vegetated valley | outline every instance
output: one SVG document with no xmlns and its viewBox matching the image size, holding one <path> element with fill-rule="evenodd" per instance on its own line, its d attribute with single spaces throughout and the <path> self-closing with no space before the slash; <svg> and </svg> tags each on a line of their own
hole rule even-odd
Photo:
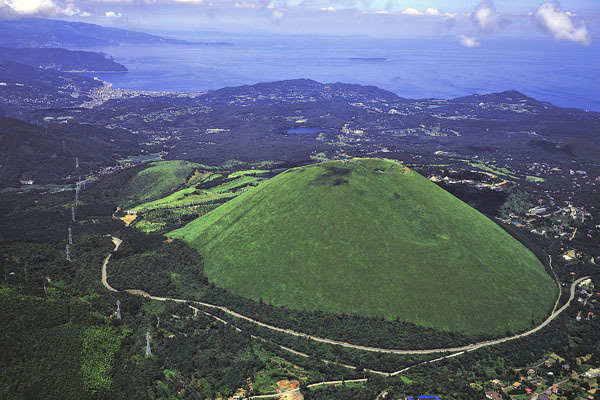
<svg viewBox="0 0 600 400">
<path fill-rule="evenodd" d="M 5 324 L 1 341 L 1 398 L 217 398 L 271 395 L 311 399 L 366 398 L 432 395 L 447 399 L 480 399 L 493 390 L 519 399 L 529 391 L 543 393 L 558 385 L 563 399 L 586 397 L 599 385 L 592 371 L 600 366 L 598 299 L 600 248 L 598 240 L 599 114 L 558 108 L 513 91 L 448 100 L 409 100 L 374 87 L 296 80 L 225 89 L 197 94 L 154 94 L 113 89 L 104 83 L 64 72 L 7 62 L 0 63 L 0 141 L 2 296 Z M 531 331 L 550 316 L 554 319 L 529 335 L 461 351 L 457 349 Z"/>
</svg>

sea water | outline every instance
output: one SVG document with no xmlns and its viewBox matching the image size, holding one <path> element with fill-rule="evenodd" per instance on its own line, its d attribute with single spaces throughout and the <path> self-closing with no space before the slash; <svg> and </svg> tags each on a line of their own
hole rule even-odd
<svg viewBox="0 0 600 400">
<path fill-rule="evenodd" d="M 374 85 L 407 98 L 451 98 L 477 93 L 481 94 L 514 89 L 539 100 L 548 101 L 556 105 L 600 111 L 600 52 L 597 45 L 583 46 L 567 42 L 555 42 L 548 38 L 528 41 L 515 39 L 485 39 L 478 48 L 464 48 L 453 39 L 380 39 L 364 37 L 265 36 L 221 36 L 217 40 L 233 43 L 228 46 L 195 45 L 121 46 L 87 49 L 108 53 L 130 70 L 126 73 L 97 73 L 92 75 L 113 83 L 115 87 L 151 91 L 181 91 L 192 92 L 285 79 L 308 78 L 324 83 L 339 82 Z"/>
</svg>

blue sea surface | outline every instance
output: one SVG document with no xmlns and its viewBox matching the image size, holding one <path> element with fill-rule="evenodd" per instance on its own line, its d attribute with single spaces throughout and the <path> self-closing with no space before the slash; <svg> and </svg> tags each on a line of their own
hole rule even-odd
<svg viewBox="0 0 600 400">
<path fill-rule="evenodd" d="M 426 39 L 398 40 L 356 37 L 273 36 L 258 37 L 221 37 L 217 39 L 232 42 L 232 46 L 180 45 L 140 46 L 119 46 L 88 49 L 108 53 L 130 70 L 126 73 L 97 73 L 92 75 L 113 83 L 115 87 L 151 91 L 182 91 L 191 92 L 286 79 L 309 78 L 323 83 L 336 82 L 354 83 L 377 86 L 407 98 L 452 98 L 476 93 L 480 94 L 515 89 L 539 100 L 548 101 L 556 105 L 600 111 L 600 52 L 597 45 L 583 46 L 567 42 L 556 42 L 549 39 L 531 40 L 505 39 L 483 40 L 480 48 L 464 48 L 453 40 Z"/>
</svg>

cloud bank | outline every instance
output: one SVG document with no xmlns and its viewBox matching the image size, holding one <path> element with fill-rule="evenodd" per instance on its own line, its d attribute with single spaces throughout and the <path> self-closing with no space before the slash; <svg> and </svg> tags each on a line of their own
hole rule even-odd
<svg viewBox="0 0 600 400">
<path fill-rule="evenodd" d="M 584 22 L 579 22 L 577 27 L 572 19 L 575 15 L 570 12 L 563 12 L 559 4 L 554 2 L 544 2 L 533 14 L 539 25 L 557 40 L 569 40 L 580 44 L 587 45 L 591 44 L 591 38 Z"/>
<path fill-rule="evenodd" d="M 0 0 L 0 18 L 17 18 L 25 16 L 31 16 L 48 17 L 58 15 L 65 15 L 70 16 L 78 14 L 79 10 L 72 1 L 62 1 L 58 2 L 51 0 Z"/>
</svg>

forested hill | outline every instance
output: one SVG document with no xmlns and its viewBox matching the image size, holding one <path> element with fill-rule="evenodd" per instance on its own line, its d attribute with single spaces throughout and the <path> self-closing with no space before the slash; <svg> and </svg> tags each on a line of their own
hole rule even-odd
<svg viewBox="0 0 600 400">
<path fill-rule="evenodd" d="M 64 71 L 83 71 L 90 72 L 95 71 L 118 72 L 124 72 L 128 69 L 121 64 L 117 63 L 113 60 L 98 53 L 85 51 L 74 51 L 58 48 L 14 48 L 0 47 L 0 60 L 5 60 L 19 63 L 34 67 Z"/>
<path fill-rule="evenodd" d="M 80 167 L 78 171 L 81 175 L 102 166 L 114 164 L 118 158 L 138 151 L 138 144 L 132 134 L 127 131 L 118 129 L 113 130 L 89 125 L 67 124 L 58 126 L 44 127 L 29 124 L 15 119 L 5 118 L 0 118 L 0 186 L 18 186 L 20 180 L 34 180 L 34 183 L 60 183 L 65 176 L 77 172 L 75 168 L 75 157 L 79 158 Z"/>
<path fill-rule="evenodd" d="M 293 102 L 300 102 L 339 99 L 358 101 L 370 101 L 376 99 L 380 101 L 397 102 L 406 100 L 393 93 L 375 86 L 341 83 L 322 83 L 309 79 L 292 79 L 280 81 L 269 82 L 233 87 L 228 87 L 208 92 L 206 97 L 215 101 L 227 102 L 243 96 L 257 97 L 256 101 L 263 103 L 268 103 L 280 101 Z"/>
</svg>

